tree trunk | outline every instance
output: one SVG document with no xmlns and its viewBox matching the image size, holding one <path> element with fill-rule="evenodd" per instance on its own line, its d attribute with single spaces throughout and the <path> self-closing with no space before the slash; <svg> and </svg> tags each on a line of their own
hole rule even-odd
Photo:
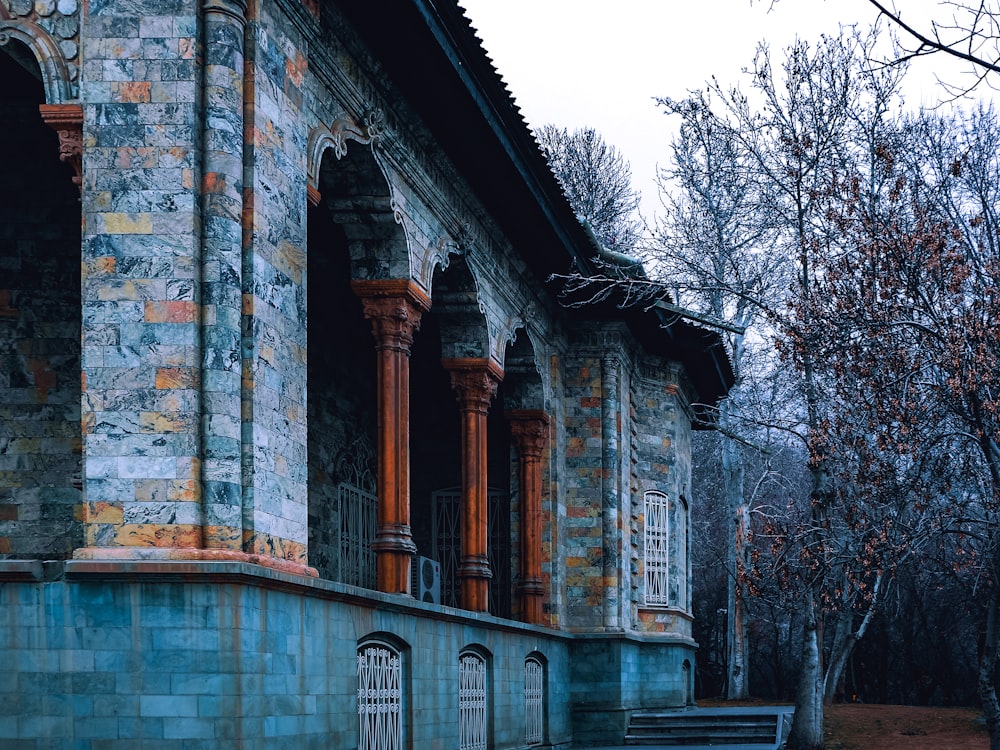
<svg viewBox="0 0 1000 750">
<path fill-rule="evenodd" d="M 876 577 L 864 617 L 856 630 L 853 629 L 854 619 L 849 601 L 845 601 L 845 607 L 838 625 L 825 678 L 824 697 L 824 704 L 829 705 L 833 702 L 835 694 L 854 648 L 859 641 L 864 637 L 879 606 L 885 579 L 882 573 Z"/>
<path fill-rule="evenodd" d="M 830 660 L 826 671 L 823 700 L 824 705 L 831 705 L 834 701 L 844 671 L 858 639 L 855 633 L 851 631 L 852 620 L 850 612 L 842 613 L 842 620 L 838 622 L 836 635 L 830 655 Z"/>
<path fill-rule="evenodd" d="M 727 661 L 726 696 L 728 700 L 747 700 L 749 696 L 746 632 L 741 574 L 745 560 L 745 544 L 748 529 L 749 511 L 744 499 L 744 468 L 741 450 L 737 442 L 724 434 L 722 438 L 722 464 L 725 490 L 730 517 L 732 535 L 728 542 L 727 556 L 728 570 L 727 623 Z M 727 399 L 721 406 L 720 423 L 727 430 L 731 428 L 730 403 Z"/>
<path fill-rule="evenodd" d="M 990 739 L 990 750 L 1000 750 L 1000 705 L 995 686 L 998 654 L 1000 654 L 1000 623 L 997 622 L 999 603 L 995 592 L 991 597 L 988 607 L 979 658 L 978 671 L 978 690 Z"/>
<path fill-rule="evenodd" d="M 802 657 L 794 716 L 786 748 L 790 750 L 823 750 L 823 722 L 822 667 L 817 630 L 817 616 L 814 603 L 809 594 L 803 636 Z"/>
</svg>

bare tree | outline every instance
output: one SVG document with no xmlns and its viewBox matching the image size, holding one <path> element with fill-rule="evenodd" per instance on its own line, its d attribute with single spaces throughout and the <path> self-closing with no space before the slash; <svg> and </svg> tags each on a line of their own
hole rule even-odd
<svg viewBox="0 0 1000 750">
<path fill-rule="evenodd" d="M 608 145 L 593 128 L 583 128 L 572 131 L 549 124 L 537 129 L 535 136 L 574 210 L 589 224 L 594 233 L 607 248 L 628 253 L 639 243 L 641 225 L 638 216 L 639 195 L 632 187 L 630 166 L 613 146 Z"/>
<path fill-rule="evenodd" d="M 747 330 L 762 323 L 762 306 L 769 306 L 780 296 L 787 281 L 787 261 L 760 251 L 777 236 L 777 229 L 769 220 L 767 193 L 753 168 L 752 147 L 745 143 L 726 120 L 712 112 L 710 93 L 697 92 L 683 100 L 659 99 L 666 112 L 681 117 L 679 132 L 672 146 L 672 164 L 659 175 L 665 215 L 658 225 L 648 259 L 656 274 L 675 289 L 678 303 L 734 325 L 725 332 L 736 380 L 726 399 L 720 404 L 715 426 L 722 436 L 720 449 L 728 539 L 726 546 L 727 604 L 725 695 L 729 699 L 746 699 L 750 696 L 745 610 L 750 531 L 750 504 L 745 492 L 744 451 L 752 442 L 743 422 L 746 405 L 741 395 L 749 361 L 762 355 L 762 346 L 748 346 Z"/>
<path fill-rule="evenodd" d="M 812 300 L 814 315 L 837 341 L 838 380 L 861 382 L 869 398 L 863 400 L 869 414 L 861 427 L 881 454 L 895 456 L 889 463 L 868 456 L 862 481 L 875 494 L 899 476 L 899 466 L 910 468 L 930 461 L 934 468 L 927 475 L 947 478 L 936 494 L 952 501 L 938 513 L 938 530 L 972 538 L 983 599 L 977 682 L 993 750 L 1000 748 L 1000 703 L 996 690 L 1000 649 L 1000 386 L 1000 143 L 1000 122 L 991 108 L 981 108 L 968 115 L 922 116 L 910 123 L 904 149 L 888 147 L 879 152 L 887 187 L 877 204 L 862 197 L 863 176 L 851 172 L 838 184 L 833 211 L 841 233 L 843 253 L 815 259 L 823 268 L 822 293 Z"/>
</svg>

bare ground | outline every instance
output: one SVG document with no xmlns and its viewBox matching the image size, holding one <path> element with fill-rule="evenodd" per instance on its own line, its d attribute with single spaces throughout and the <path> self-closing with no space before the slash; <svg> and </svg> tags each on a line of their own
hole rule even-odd
<svg viewBox="0 0 1000 750">
<path fill-rule="evenodd" d="M 826 707 L 824 732 L 827 750 L 989 750 L 989 739 L 978 710 L 965 708 L 945 708 L 858 704 L 847 704 Z"/>
</svg>

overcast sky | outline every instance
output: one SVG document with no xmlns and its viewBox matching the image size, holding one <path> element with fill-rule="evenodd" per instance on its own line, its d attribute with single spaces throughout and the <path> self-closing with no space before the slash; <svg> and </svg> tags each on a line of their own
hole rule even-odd
<svg viewBox="0 0 1000 750">
<path fill-rule="evenodd" d="M 549 122 L 566 128 L 593 127 L 630 162 L 635 186 L 643 193 L 643 212 L 647 217 L 659 207 L 654 181 L 657 163 L 667 164 L 673 124 L 654 103 L 654 97 L 681 98 L 713 76 L 726 85 L 744 82 L 741 69 L 751 64 L 758 42 L 766 40 L 772 48 L 772 60 L 777 64 L 782 57 L 775 53 L 799 37 L 814 41 L 823 33 L 837 34 L 840 24 L 858 23 L 865 28 L 875 20 L 876 12 L 867 0 L 782 0 L 773 4 L 768 0 L 708 0 L 700 3 L 677 0 L 480 0 L 459 0 L 532 129 Z M 936 103 L 941 96 L 934 83 L 934 74 L 955 69 L 937 55 L 922 62 L 913 73 L 908 95 L 910 103 Z M 937 6 L 937 0 L 902 0 L 908 18 L 924 21 Z"/>
</svg>

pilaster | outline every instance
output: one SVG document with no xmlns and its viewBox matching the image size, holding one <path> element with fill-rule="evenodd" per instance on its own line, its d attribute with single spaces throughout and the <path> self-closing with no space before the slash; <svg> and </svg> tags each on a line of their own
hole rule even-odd
<svg viewBox="0 0 1000 750">
<path fill-rule="evenodd" d="M 202 72 L 204 111 L 202 133 L 202 244 L 201 267 L 202 312 L 201 341 L 202 348 L 201 417 L 203 536 L 205 548 L 240 550 L 244 548 L 241 463 L 241 362 L 243 161 L 244 109 L 243 85 L 246 0 L 203 0 L 202 46 L 204 62 Z"/>
</svg>

